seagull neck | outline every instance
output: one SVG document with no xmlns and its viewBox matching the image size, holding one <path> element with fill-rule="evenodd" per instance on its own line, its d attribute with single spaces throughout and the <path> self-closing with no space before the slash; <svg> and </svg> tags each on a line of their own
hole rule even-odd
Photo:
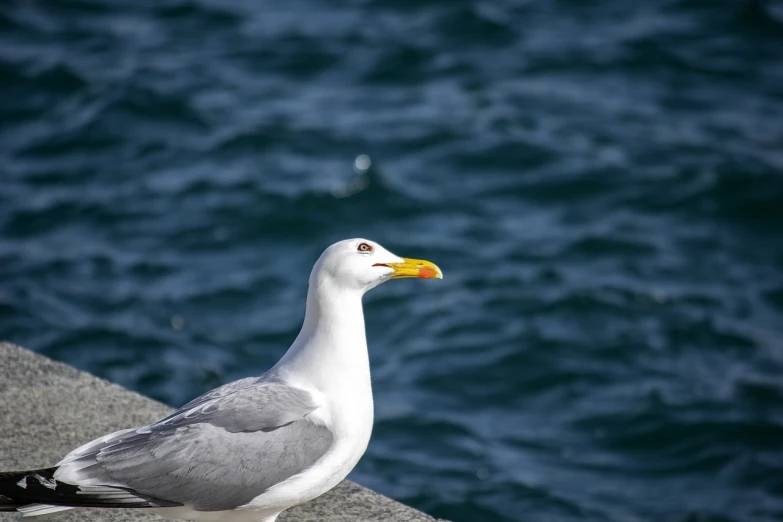
<svg viewBox="0 0 783 522">
<path fill-rule="evenodd" d="M 361 293 L 354 291 L 342 291 L 327 285 L 323 285 L 311 286 L 308 293 L 306 313 L 302 329 L 294 342 L 278 365 L 284 365 L 287 370 L 306 377 L 314 385 L 323 392 L 336 385 L 343 386 L 351 382 L 369 385 L 369 363 L 367 350 Z"/>
</svg>

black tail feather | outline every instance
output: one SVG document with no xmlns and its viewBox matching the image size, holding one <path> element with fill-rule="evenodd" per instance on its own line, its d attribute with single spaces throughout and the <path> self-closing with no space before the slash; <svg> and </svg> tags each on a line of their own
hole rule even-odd
<svg viewBox="0 0 783 522">
<path fill-rule="evenodd" d="M 0 472 L 0 511 L 11 511 L 30 504 L 46 504 L 60 506 L 118 508 L 141 508 L 181 506 L 181 504 L 167 501 L 136 492 L 129 488 L 110 486 L 79 486 L 58 481 L 54 477 L 57 467 L 19 472 Z"/>
<path fill-rule="evenodd" d="M 23 506 L 26 504 L 15 503 L 10 499 L 4 496 L 0 495 L 0 512 L 12 512 L 18 510 L 16 509 Z"/>
</svg>

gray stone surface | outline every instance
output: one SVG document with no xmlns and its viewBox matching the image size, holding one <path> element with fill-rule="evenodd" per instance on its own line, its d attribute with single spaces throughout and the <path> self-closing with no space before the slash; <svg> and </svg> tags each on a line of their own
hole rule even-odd
<svg viewBox="0 0 783 522">
<path fill-rule="evenodd" d="M 31 469 L 51 466 L 72 449 L 105 433 L 152 422 L 171 411 L 164 405 L 111 383 L 8 343 L 0 343 L 0 471 Z M 278 522 L 311 521 L 336 522 L 381 521 L 431 522 L 436 520 L 420 512 L 348 481 L 344 481 L 334 489 L 316 500 L 289 510 L 279 517 Z M 52 516 L 57 521 L 128 521 L 163 520 L 142 510 L 105 510 L 83 509 Z M 16 515 L 0 513 L 0 522 L 15 520 Z"/>
</svg>

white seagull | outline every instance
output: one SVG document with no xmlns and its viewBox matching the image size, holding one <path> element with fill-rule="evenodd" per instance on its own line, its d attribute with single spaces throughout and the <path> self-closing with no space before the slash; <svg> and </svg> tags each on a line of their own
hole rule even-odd
<svg viewBox="0 0 783 522">
<path fill-rule="evenodd" d="M 320 256 L 310 275 L 305 318 L 301 331 L 282 359 L 265 374 L 229 383 L 198 397 L 164 419 L 147 426 L 122 430 L 102 437 L 73 450 L 54 467 L 30 471 L 0 473 L 0 511 L 18 511 L 27 516 L 45 515 L 77 507 L 106 508 L 147 508 L 165 517 L 206 522 L 273 522 L 282 511 L 326 493 L 348 475 L 368 447 L 373 422 L 373 402 L 362 305 L 362 294 L 391 278 L 443 278 L 440 269 L 431 262 L 398 257 L 373 241 L 352 238 L 332 245 Z"/>
</svg>

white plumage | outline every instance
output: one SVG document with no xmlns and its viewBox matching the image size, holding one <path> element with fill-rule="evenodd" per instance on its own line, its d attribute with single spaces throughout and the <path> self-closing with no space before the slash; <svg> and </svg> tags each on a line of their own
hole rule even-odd
<svg viewBox="0 0 783 522">
<path fill-rule="evenodd" d="M 442 278 L 440 270 L 430 262 L 397 257 L 376 243 L 360 238 L 332 244 L 319 258 L 310 276 L 305 319 L 300 333 L 283 358 L 265 374 L 227 384 L 196 399 L 155 424 L 109 434 L 72 451 L 54 468 L 0 476 L 0 510 L 16 509 L 26 516 L 46 515 L 74 507 L 122 507 L 151 509 L 166 517 L 208 522 L 273 522 L 283 510 L 322 495 L 346 477 L 363 454 L 369 441 L 373 422 L 373 403 L 362 304 L 362 294 L 387 280 L 402 277 Z"/>
</svg>

